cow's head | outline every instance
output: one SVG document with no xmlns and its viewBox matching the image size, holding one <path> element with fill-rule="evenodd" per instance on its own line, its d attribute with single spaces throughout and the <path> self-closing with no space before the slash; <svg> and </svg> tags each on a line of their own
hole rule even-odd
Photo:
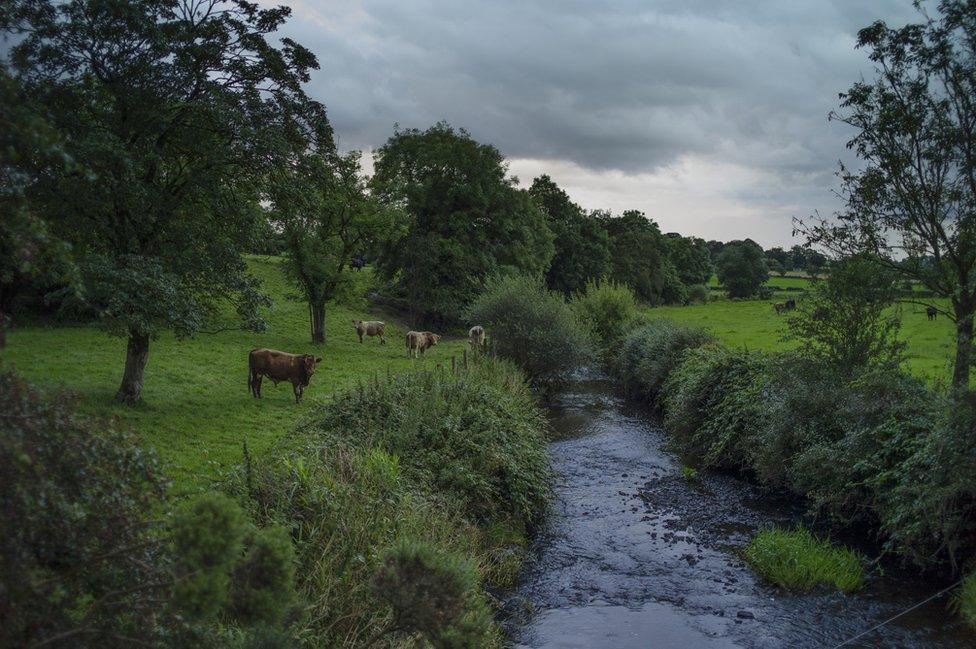
<svg viewBox="0 0 976 649">
<path fill-rule="evenodd" d="M 431 346 L 436 345 L 439 340 L 440 340 L 441 336 L 442 335 L 432 333 L 428 333 L 428 339 L 430 343 Z"/>
<path fill-rule="evenodd" d="M 322 362 L 322 358 L 307 354 L 302 357 L 303 366 L 306 376 L 306 384 L 315 371 L 317 364 Z"/>
<path fill-rule="evenodd" d="M 353 319 L 352 322 L 354 328 L 358 329 L 362 321 L 360 320 Z"/>
</svg>

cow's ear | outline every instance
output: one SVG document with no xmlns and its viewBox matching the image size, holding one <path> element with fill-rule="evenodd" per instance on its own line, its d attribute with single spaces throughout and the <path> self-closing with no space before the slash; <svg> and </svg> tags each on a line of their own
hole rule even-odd
<svg viewBox="0 0 976 649">
<path fill-rule="evenodd" d="M 320 357 L 316 357 L 315 359 L 315 363 L 317 364 L 322 362 L 324 358 Z"/>
</svg>

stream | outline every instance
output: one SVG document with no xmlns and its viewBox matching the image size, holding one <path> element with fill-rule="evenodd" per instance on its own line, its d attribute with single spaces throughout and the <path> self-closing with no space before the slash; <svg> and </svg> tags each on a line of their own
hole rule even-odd
<svg viewBox="0 0 976 649">
<path fill-rule="evenodd" d="M 773 503 L 754 486 L 733 476 L 703 472 L 691 480 L 682 476 L 679 458 L 667 450 L 663 430 L 652 415 L 616 395 L 609 381 L 591 376 L 577 380 L 549 411 L 556 439 L 549 448 L 556 478 L 556 498 L 550 518 L 537 537 L 520 582 L 504 603 L 513 647 L 646 649 L 732 647 L 834 647 L 937 592 L 945 585 L 887 571 L 884 577 L 870 576 L 864 589 L 852 596 L 826 591 L 795 595 L 763 583 L 736 554 L 760 526 L 793 523 L 800 513 L 790 503 Z M 944 596 L 851 643 L 846 647 L 974 647 L 973 636 L 948 612 Z"/>
</svg>

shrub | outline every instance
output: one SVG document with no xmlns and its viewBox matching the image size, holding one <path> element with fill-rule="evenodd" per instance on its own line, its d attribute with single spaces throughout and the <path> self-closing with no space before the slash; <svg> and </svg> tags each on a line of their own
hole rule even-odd
<svg viewBox="0 0 976 649">
<path fill-rule="evenodd" d="M 769 364 L 764 356 L 731 350 L 712 345 L 687 351 L 683 362 L 668 374 L 662 392 L 666 429 L 682 452 L 696 458 L 703 466 L 720 466 L 741 469 L 749 468 L 757 432 L 762 426 L 766 417 L 765 398 L 770 381 Z"/>
<path fill-rule="evenodd" d="M 700 328 L 677 324 L 667 319 L 656 319 L 635 329 L 624 338 L 614 366 L 625 390 L 632 396 L 639 396 L 654 404 L 666 378 L 680 361 L 685 351 L 715 342 L 714 336 Z"/>
<path fill-rule="evenodd" d="M 586 284 L 584 291 L 574 296 L 572 306 L 580 323 L 589 335 L 594 344 L 606 354 L 617 347 L 620 339 L 626 332 L 628 325 L 634 322 L 638 316 L 637 302 L 633 292 L 628 286 L 611 281 L 590 280 Z"/>
<path fill-rule="evenodd" d="M 522 276 L 497 279 L 490 283 L 490 287 L 475 300 L 468 312 L 468 320 L 488 327 L 494 350 L 501 356 L 511 360 L 529 375 L 530 379 L 537 385 L 554 385 L 564 380 L 590 357 L 590 344 L 572 310 L 559 295 L 546 289 L 539 280 Z"/>
<path fill-rule="evenodd" d="M 952 602 L 953 609 L 962 617 L 966 624 L 972 628 L 976 629 L 976 573 L 971 573 L 966 577 L 953 597 Z"/>
<path fill-rule="evenodd" d="M 29 646 L 58 637 L 72 646 L 123 646 L 127 637 L 148 643 L 157 642 L 170 618 L 151 602 L 160 596 L 154 584 L 166 581 L 166 564 L 145 513 L 162 507 L 165 484 L 153 454 L 140 449 L 130 435 L 105 424 L 102 429 L 75 414 L 72 399 L 61 394 L 47 400 L 10 373 L 0 377 L 0 512 L 0 634 L 0 646 Z"/>
<path fill-rule="evenodd" d="M 385 553 L 373 580 L 375 596 L 391 608 L 393 621 L 390 631 L 405 635 L 421 634 L 434 648 L 479 647 L 491 642 L 493 635 L 493 623 L 491 615 L 479 594 L 477 572 L 468 560 L 452 554 L 442 552 L 420 543 L 401 542 Z"/>
<path fill-rule="evenodd" d="M 768 278 L 768 271 L 763 250 L 759 245 L 749 239 L 742 241 L 733 241 L 725 244 L 715 263 L 718 280 L 726 289 L 730 298 L 745 298 L 754 295 Z"/>
<path fill-rule="evenodd" d="M 686 304 L 703 304 L 708 302 L 711 298 L 711 293 L 707 286 L 701 285 L 692 285 L 687 288 Z"/>
<path fill-rule="evenodd" d="M 852 550 L 837 547 L 825 540 L 819 539 L 801 526 L 791 530 L 771 529 L 761 531 L 748 543 L 743 553 L 748 563 L 766 579 L 784 588 L 810 590 L 819 585 L 831 585 L 841 591 L 848 592 L 858 589 L 863 585 L 862 557 Z"/>
</svg>

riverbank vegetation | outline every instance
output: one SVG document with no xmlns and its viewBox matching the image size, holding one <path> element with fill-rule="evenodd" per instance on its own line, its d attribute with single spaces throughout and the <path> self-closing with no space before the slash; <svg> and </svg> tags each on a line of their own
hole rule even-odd
<svg viewBox="0 0 976 649">
<path fill-rule="evenodd" d="M 758 532 L 743 550 L 743 556 L 750 565 L 767 580 L 784 588 L 806 591 L 822 585 L 831 586 L 843 592 L 849 592 L 859 589 L 863 583 L 863 558 L 851 550 L 838 547 L 823 539 L 818 538 L 801 526 L 791 529 L 768 529 Z"/>
</svg>

